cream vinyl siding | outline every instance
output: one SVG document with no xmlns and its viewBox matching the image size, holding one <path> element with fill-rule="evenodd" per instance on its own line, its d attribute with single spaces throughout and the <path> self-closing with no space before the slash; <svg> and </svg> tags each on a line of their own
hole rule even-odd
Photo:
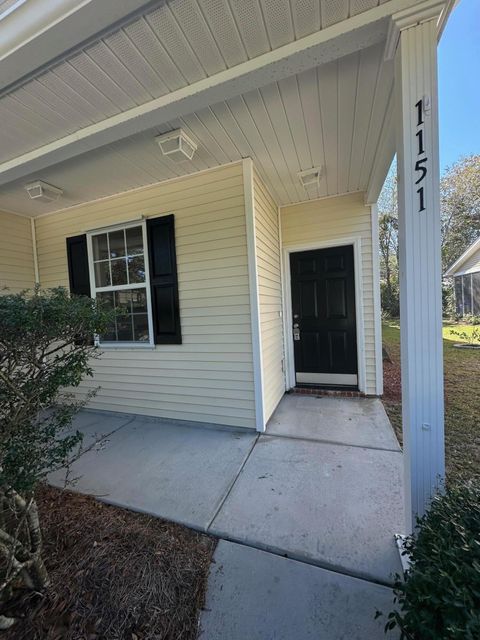
<svg viewBox="0 0 480 640">
<path fill-rule="evenodd" d="M 94 362 L 95 376 L 84 387 L 102 386 L 90 407 L 178 419 L 255 428 L 252 350 L 243 177 L 240 163 L 159 184 L 42 217 L 36 219 L 37 246 L 41 284 L 45 287 L 68 285 L 66 238 L 96 228 L 131 220 L 141 215 L 148 217 L 174 213 L 175 221 L 181 323 L 183 345 L 159 345 L 150 349 L 127 348 L 105 349 L 100 359 Z"/>
<path fill-rule="evenodd" d="M 366 382 L 365 393 L 374 395 L 376 390 L 375 341 L 373 281 L 371 211 L 370 206 L 365 206 L 363 192 L 302 203 L 281 208 L 281 229 L 282 243 L 283 247 L 294 246 L 311 245 L 318 241 L 319 243 L 358 237 L 361 241 L 362 267 L 362 279 L 361 286 L 363 303 Z"/>
<path fill-rule="evenodd" d="M 278 208 L 264 184 L 254 171 L 253 188 L 254 192 L 255 240 L 259 297 L 260 334 L 262 357 L 262 369 L 264 404 L 264 421 L 267 422 L 278 404 L 285 391 L 285 381 L 282 364 L 283 356 L 282 295 L 280 243 L 279 231 Z"/>
<path fill-rule="evenodd" d="M 32 289 L 35 282 L 32 239 L 31 222 L 30 218 L 0 211 L 0 293 L 14 293 L 26 289 Z M 8 291 L 4 291 L 3 287 L 8 287 Z"/>
</svg>

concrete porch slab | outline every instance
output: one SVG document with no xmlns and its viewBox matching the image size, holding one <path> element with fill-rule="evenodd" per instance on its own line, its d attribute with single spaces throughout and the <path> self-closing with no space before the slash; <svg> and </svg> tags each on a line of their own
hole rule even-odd
<svg viewBox="0 0 480 640">
<path fill-rule="evenodd" d="M 214 555 L 214 562 L 211 566 L 205 608 L 201 615 L 199 640 L 304 640 L 381 640 L 385 638 L 383 630 L 385 619 L 374 620 L 376 609 L 386 614 L 392 609 L 393 595 L 389 588 L 267 553 L 263 551 L 220 540 Z M 392 640 L 399 637 L 392 633 Z"/>
<path fill-rule="evenodd" d="M 390 585 L 392 573 L 402 571 L 393 535 L 404 528 L 402 488 L 402 453 L 382 450 L 323 443 L 283 437 L 261 436 L 209 531 L 217 536 L 274 552 L 340 572 Z"/>
<path fill-rule="evenodd" d="M 186 426 L 173 422 L 137 417 L 130 419 L 100 413 L 82 412 L 74 425 L 84 432 L 87 443 L 97 434 L 110 432 L 114 424 L 121 426 L 122 421 L 129 423 L 111 435 L 105 447 L 88 452 L 72 466 L 71 476 L 79 478 L 73 490 L 97 496 L 110 503 L 145 512 L 198 529 L 206 530 L 239 472 L 257 437 L 255 432 Z M 63 487 L 64 474 L 58 471 L 49 478 L 49 483 Z"/>
<path fill-rule="evenodd" d="M 337 398 L 325 396 L 305 396 L 287 393 L 282 399 L 267 425 L 267 434 L 309 439 L 390 450 L 401 451 L 398 442 L 382 403 L 378 398 Z"/>
</svg>

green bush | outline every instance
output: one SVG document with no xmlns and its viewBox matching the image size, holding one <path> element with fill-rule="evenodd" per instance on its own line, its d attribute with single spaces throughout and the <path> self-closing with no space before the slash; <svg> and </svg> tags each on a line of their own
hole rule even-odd
<svg viewBox="0 0 480 640">
<path fill-rule="evenodd" d="M 466 324 L 475 325 L 479 325 L 480 323 L 480 316 L 472 314 L 465 314 L 465 315 L 461 317 L 461 321 Z"/>
<path fill-rule="evenodd" d="M 82 434 L 71 429 L 72 419 L 88 398 L 89 394 L 78 397 L 67 390 L 76 388 L 86 376 L 93 375 L 92 360 L 100 355 L 92 340 L 93 334 L 103 332 L 111 320 L 111 314 L 88 297 L 70 297 L 65 289 L 41 290 L 37 287 L 34 291 L 0 295 L 0 605 L 9 599 L 16 589 L 26 587 L 39 591 L 48 584 L 48 575 L 43 561 L 41 529 L 38 510 L 35 501 L 35 488 L 50 472 L 69 464 L 82 453 Z M 14 619 L 3 616 L 0 608 L 0 629 L 8 628 L 14 623 Z"/>
<path fill-rule="evenodd" d="M 408 539 L 405 546 L 411 560 L 411 567 L 403 580 L 398 576 L 394 586 L 395 600 L 399 608 L 389 614 L 386 631 L 400 627 L 402 639 L 415 640 L 478 640 L 480 636 L 480 485 L 477 481 L 463 484 L 447 489 L 445 494 L 435 498 L 428 513 L 419 520 L 416 534 Z"/>
<path fill-rule="evenodd" d="M 389 318 L 398 318 L 400 314 L 399 291 L 399 286 L 397 281 L 393 281 L 389 287 L 385 281 L 381 281 L 380 285 L 381 293 L 381 304 L 382 310 Z"/>
</svg>

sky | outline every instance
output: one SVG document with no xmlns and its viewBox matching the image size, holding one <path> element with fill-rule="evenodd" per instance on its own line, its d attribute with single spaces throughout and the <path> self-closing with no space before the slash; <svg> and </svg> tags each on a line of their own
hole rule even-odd
<svg viewBox="0 0 480 640">
<path fill-rule="evenodd" d="M 450 16 L 440 42 L 438 52 L 439 110 L 440 145 L 440 167 L 442 172 L 462 156 L 473 154 L 480 154 L 480 0 L 461 0 Z"/>
</svg>

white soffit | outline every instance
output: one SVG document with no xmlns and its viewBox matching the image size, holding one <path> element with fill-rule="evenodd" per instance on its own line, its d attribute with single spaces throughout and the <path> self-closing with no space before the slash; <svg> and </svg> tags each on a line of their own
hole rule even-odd
<svg viewBox="0 0 480 640">
<path fill-rule="evenodd" d="M 393 82 L 393 66 L 383 64 L 383 43 L 344 58 L 290 77 L 166 123 L 154 130 L 147 131 L 76 157 L 0 188 L 0 208 L 30 215 L 36 215 L 114 194 L 145 185 L 251 157 L 278 203 L 285 204 L 343 193 L 365 190 L 372 168 Z M 154 136 L 181 128 L 199 144 L 192 160 L 178 164 L 161 154 Z M 60 202 L 48 203 L 30 202 L 23 189 L 24 182 L 37 179 L 62 186 L 64 194 Z M 298 171 L 323 166 L 318 186 L 303 188 L 298 179 Z"/>
<path fill-rule="evenodd" d="M 230 68 L 383 4 L 381 0 L 170 0 L 124 27 L 81 50 L 0 99 L 0 162 L 4 162 L 123 112 Z"/>
</svg>

